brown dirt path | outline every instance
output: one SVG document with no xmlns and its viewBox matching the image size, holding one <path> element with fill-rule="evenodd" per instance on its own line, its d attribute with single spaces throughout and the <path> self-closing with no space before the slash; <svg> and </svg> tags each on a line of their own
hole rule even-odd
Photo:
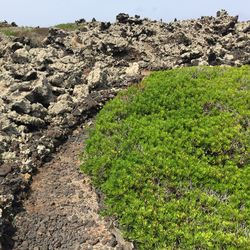
<svg viewBox="0 0 250 250">
<path fill-rule="evenodd" d="M 16 235 L 14 237 L 15 242 L 14 249 L 23 250 L 30 249 L 34 250 L 75 249 L 131 249 L 131 244 L 125 243 L 120 236 L 118 231 L 108 225 L 109 223 L 104 221 L 98 214 L 100 207 L 97 194 L 91 184 L 90 179 L 79 171 L 79 153 L 83 150 L 84 142 L 86 135 L 82 129 L 78 129 L 64 145 L 59 148 L 59 152 L 55 154 L 53 160 L 43 166 L 40 171 L 33 179 L 30 196 L 24 204 L 25 211 L 16 216 L 14 223 L 17 229 Z"/>
</svg>

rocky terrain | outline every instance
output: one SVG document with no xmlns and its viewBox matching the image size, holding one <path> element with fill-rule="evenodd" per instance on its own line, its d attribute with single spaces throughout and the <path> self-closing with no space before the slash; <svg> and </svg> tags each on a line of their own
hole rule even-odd
<svg viewBox="0 0 250 250">
<path fill-rule="evenodd" d="M 238 17 L 229 16 L 226 11 L 219 11 L 215 17 L 202 17 L 196 20 L 178 21 L 167 23 L 142 19 L 138 16 L 130 17 L 125 14 L 118 14 L 115 24 L 94 21 L 83 24 L 79 30 L 69 32 L 52 28 L 46 38 L 38 43 L 27 37 L 0 37 L 0 183 L 0 231 L 2 248 L 7 249 L 11 247 L 9 243 L 15 232 L 14 223 L 18 229 L 22 223 L 18 223 L 19 214 L 24 207 L 23 202 L 28 195 L 33 176 L 39 170 L 42 174 L 56 149 L 70 137 L 73 131 L 87 119 L 95 115 L 105 102 L 116 95 L 121 89 L 138 82 L 152 70 L 168 69 L 177 67 L 203 65 L 223 65 L 238 66 L 250 63 L 250 22 L 238 22 Z M 16 237 L 18 247 L 22 245 L 21 237 Z M 67 249 L 71 249 L 68 245 L 64 245 Z M 82 188 L 76 185 L 75 189 Z M 57 171 L 62 171 L 58 166 Z M 56 249 L 53 244 L 51 249 Z M 31 195 L 30 199 L 36 199 Z M 29 232 L 24 229 L 23 233 Z"/>
</svg>

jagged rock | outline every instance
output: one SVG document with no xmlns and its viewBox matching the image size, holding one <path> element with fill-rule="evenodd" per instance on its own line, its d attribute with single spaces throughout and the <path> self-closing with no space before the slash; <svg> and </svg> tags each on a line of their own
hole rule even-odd
<svg viewBox="0 0 250 250">
<path fill-rule="evenodd" d="M 117 22 L 120 23 L 127 24 L 125 23 L 134 24 L 142 24 L 143 22 L 140 18 L 140 16 L 136 15 L 134 18 L 129 16 L 130 15 L 123 13 L 121 13 L 117 15 L 116 18 Z"/>
<path fill-rule="evenodd" d="M 16 156 L 16 153 L 14 152 L 6 152 L 2 153 L 2 156 L 1 156 L 3 160 L 8 162 L 9 161 L 14 160 Z M 8 170 L 8 166 L 7 168 L 8 164 L 6 167 Z"/>
<path fill-rule="evenodd" d="M 16 42 L 11 45 L 11 50 L 14 52 L 19 49 L 23 48 L 23 44 L 19 42 Z"/>
<path fill-rule="evenodd" d="M 127 23 L 128 19 L 129 19 L 129 15 L 124 13 L 121 13 L 116 16 L 116 20 L 120 23 Z"/>
<path fill-rule="evenodd" d="M 31 42 L 30 38 L 23 36 L 19 37 L 16 37 L 12 40 L 15 42 L 22 43 L 20 44 L 26 45 L 30 45 L 31 43 Z"/>
<path fill-rule="evenodd" d="M 53 47 L 57 48 L 64 47 L 64 39 L 67 35 L 68 34 L 64 31 L 59 29 L 53 28 L 52 27 L 49 31 L 49 33 L 48 37 L 44 40 L 44 44 L 47 45 L 51 45 L 49 44 L 53 45 Z"/>
<path fill-rule="evenodd" d="M 30 59 L 30 55 L 26 48 L 19 48 L 21 49 L 17 49 L 12 55 L 12 59 L 14 63 L 24 64 L 30 62 L 31 58 Z"/>
<path fill-rule="evenodd" d="M 87 78 L 88 86 L 93 89 L 93 88 L 104 87 L 107 83 L 107 74 L 104 69 L 103 71 L 101 67 L 99 64 L 97 64 L 94 69 L 89 74 Z"/>
<path fill-rule="evenodd" d="M 0 176 L 4 177 L 5 176 L 12 171 L 12 166 L 11 165 L 3 164 L 4 165 L 0 165 Z"/>
<path fill-rule="evenodd" d="M 11 106 L 11 110 L 13 110 L 20 114 L 26 114 L 30 113 L 31 109 L 31 103 L 26 99 L 19 99 L 21 100 L 14 101 L 12 105 Z"/>
<path fill-rule="evenodd" d="M 234 60 L 234 56 L 230 54 L 226 54 L 224 57 L 225 60 L 229 61 L 233 61 Z"/>
<path fill-rule="evenodd" d="M 87 21 L 83 18 L 80 19 L 75 21 L 76 24 L 78 25 L 86 22 Z"/>
<path fill-rule="evenodd" d="M 67 88 L 72 88 L 76 85 L 83 84 L 84 82 L 84 80 L 82 78 L 82 72 L 80 71 L 74 71 L 76 72 L 72 72 L 72 74 L 68 77 L 67 82 L 68 83 L 64 86 Z"/>
<path fill-rule="evenodd" d="M 32 72 L 28 72 L 23 79 L 25 81 L 32 81 L 37 79 L 37 72 L 35 71 L 30 71 Z"/>
<path fill-rule="evenodd" d="M 109 29 L 109 28 L 111 25 L 111 23 L 109 22 L 101 22 L 100 25 L 100 31 L 103 31 Z"/>
<path fill-rule="evenodd" d="M 137 63 L 132 63 L 134 64 L 130 64 L 130 65 L 126 70 L 126 75 L 129 76 L 135 76 L 139 74 L 139 64 Z"/>
<path fill-rule="evenodd" d="M 31 116 L 27 114 L 20 115 L 18 114 L 14 111 L 13 111 L 8 114 L 8 118 L 16 124 L 19 125 L 24 125 L 29 127 L 33 130 L 38 129 L 44 127 L 45 123 L 44 120 L 41 119 L 33 116 Z"/>
<path fill-rule="evenodd" d="M 11 26 L 14 27 L 18 27 L 18 26 L 15 22 L 11 22 Z"/>
<path fill-rule="evenodd" d="M 49 104 L 54 100 L 54 96 L 52 92 L 52 89 L 51 84 L 50 86 L 45 78 L 44 79 L 40 79 L 35 82 L 33 90 L 28 94 L 27 93 L 26 98 L 32 103 L 39 103 L 43 105 L 44 107 L 48 107 Z"/>
<path fill-rule="evenodd" d="M 216 53 L 212 50 L 209 50 L 207 54 L 208 56 L 208 60 L 207 58 L 209 65 L 215 65 L 216 63 L 217 57 Z"/>
<path fill-rule="evenodd" d="M 192 40 L 186 36 L 183 32 L 178 32 L 178 33 L 171 36 L 170 35 L 170 39 L 174 41 L 178 44 L 185 44 L 183 45 L 188 46 L 192 44 Z"/>
<path fill-rule="evenodd" d="M 241 30 L 245 33 L 246 33 L 250 32 L 250 24 L 248 24 L 247 26 L 246 24 L 246 28 L 245 26 L 243 30 Z"/>
<path fill-rule="evenodd" d="M 189 63 L 192 61 L 190 60 L 196 59 L 202 56 L 202 52 L 197 50 L 194 50 L 190 52 L 183 53 L 181 56 L 182 63 Z"/>
<path fill-rule="evenodd" d="M 51 104 L 50 108 L 49 106 L 49 112 L 48 110 L 49 114 L 50 114 L 54 116 L 67 113 L 71 112 L 73 108 L 73 103 L 72 101 L 64 100 L 59 100 L 55 103 Z"/>
<path fill-rule="evenodd" d="M 8 114 L 7 114 L 3 116 L 2 115 L 0 122 L 1 131 L 7 134 L 7 135 L 16 134 L 17 134 L 16 125 L 11 122 L 8 116 Z"/>
<path fill-rule="evenodd" d="M 78 102 L 88 95 L 89 91 L 89 87 L 86 85 L 78 85 L 74 87 L 73 94 L 74 99 L 78 100 L 76 101 Z"/>
<path fill-rule="evenodd" d="M 54 86 L 58 86 L 59 87 L 63 85 L 65 78 L 65 77 L 64 73 L 57 73 L 53 75 L 49 78 L 49 83 Z"/>
<path fill-rule="evenodd" d="M 9 25 L 7 21 L 5 20 L 0 22 L 0 27 L 9 27 Z"/>
<path fill-rule="evenodd" d="M 48 112 L 47 110 L 42 104 L 38 103 L 33 103 L 31 106 L 31 108 L 30 115 L 38 118 L 43 119 L 41 120 L 45 119 L 46 116 Z"/>
</svg>

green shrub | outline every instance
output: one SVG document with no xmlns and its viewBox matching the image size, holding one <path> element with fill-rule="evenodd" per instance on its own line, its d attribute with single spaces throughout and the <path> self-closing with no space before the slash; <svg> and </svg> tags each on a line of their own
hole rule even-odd
<svg viewBox="0 0 250 250">
<path fill-rule="evenodd" d="M 84 27 L 84 24 L 80 24 L 78 25 L 75 23 L 62 23 L 64 24 L 59 24 L 55 26 L 56 28 L 61 29 L 67 31 L 73 31 Z"/>
<path fill-rule="evenodd" d="M 245 66 L 240 68 L 220 67 L 193 67 L 154 73 L 140 84 L 121 93 L 113 100 L 109 102 L 99 114 L 88 139 L 82 161 L 82 170 L 92 176 L 94 183 L 105 193 L 105 214 L 117 217 L 126 238 L 134 242 L 138 249 L 250 249 L 250 112 L 250 66 Z"/>
<path fill-rule="evenodd" d="M 0 33 L 4 34 L 6 36 L 17 36 L 17 29 L 15 28 L 9 27 L 11 28 L 3 27 L 5 28 L 0 28 Z"/>
<path fill-rule="evenodd" d="M 6 36 L 22 37 L 26 37 L 29 38 L 34 46 L 41 46 L 43 45 L 43 41 L 47 36 L 49 33 L 49 28 L 41 28 L 23 27 L 0 27 L 0 33 L 4 34 Z"/>
</svg>

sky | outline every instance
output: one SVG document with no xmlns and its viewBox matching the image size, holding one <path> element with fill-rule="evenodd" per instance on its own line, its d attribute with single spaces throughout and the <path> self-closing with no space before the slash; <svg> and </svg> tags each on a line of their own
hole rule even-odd
<svg viewBox="0 0 250 250">
<path fill-rule="evenodd" d="M 203 16 L 215 16 L 217 10 L 226 9 L 230 15 L 239 15 L 241 21 L 250 20 L 250 0 L 165 0 L 0 0 L 0 21 L 6 20 L 9 22 L 15 21 L 19 26 L 35 26 L 46 27 L 55 25 L 61 23 L 73 22 L 78 19 L 83 18 L 90 21 L 94 16 L 99 21 L 115 21 L 115 16 L 119 13 L 123 12 L 132 15 L 138 14 L 142 17 L 145 17 L 156 20 L 162 20 L 167 22 L 171 21 L 176 17 L 178 20 L 196 18 Z"/>
</svg>

